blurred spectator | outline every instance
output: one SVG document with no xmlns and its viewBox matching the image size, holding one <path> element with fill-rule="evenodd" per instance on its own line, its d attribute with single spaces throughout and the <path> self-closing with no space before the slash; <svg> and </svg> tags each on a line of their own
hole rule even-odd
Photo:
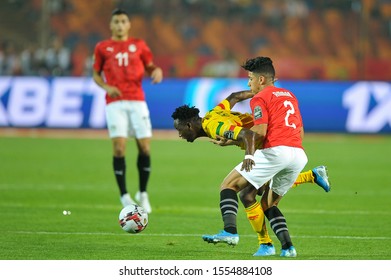
<svg viewBox="0 0 391 280">
<path fill-rule="evenodd" d="M 305 1 L 301 0 L 285 0 L 285 12 L 288 17 L 295 17 L 304 18 L 308 16 L 309 10 L 309 9 Z"/>
<path fill-rule="evenodd" d="M 70 71 L 70 61 L 71 63 L 70 54 L 70 50 L 63 45 L 62 40 L 58 37 L 53 38 L 53 39 L 51 48 L 47 49 L 45 55 L 45 62 L 48 70 L 51 75 L 56 76 L 60 76 L 69 75 Z"/>
<path fill-rule="evenodd" d="M 20 62 L 19 55 L 13 42 L 9 41 L 5 43 L 4 53 L 3 70 L 3 75 L 9 76 L 20 75 L 21 73 L 21 67 Z"/>
<path fill-rule="evenodd" d="M 34 51 L 32 47 L 31 46 L 27 46 L 21 53 L 20 56 L 21 72 L 23 75 L 27 75 L 32 76 L 30 75 L 35 75 L 33 61 Z"/>
<path fill-rule="evenodd" d="M 43 76 L 49 76 L 50 74 L 49 70 L 46 64 L 45 57 L 46 50 L 44 48 L 40 48 L 38 47 L 34 49 L 33 58 L 34 64 L 33 62 L 34 67 L 33 71 L 38 75 Z"/>
</svg>

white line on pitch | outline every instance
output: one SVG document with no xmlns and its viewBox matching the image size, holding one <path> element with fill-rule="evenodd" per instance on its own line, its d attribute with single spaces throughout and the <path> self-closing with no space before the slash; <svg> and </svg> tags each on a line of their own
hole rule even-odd
<svg viewBox="0 0 391 280">
<path fill-rule="evenodd" d="M 58 232 L 36 231 L 38 232 L 30 231 L 5 231 L 6 233 L 17 234 L 24 234 L 29 235 L 27 234 L 48 235 L 86 235 L 109 236 L 125 236 L 129 235 L 134 236 L 138 236 L 143 237 L 141 236 L 172 237 L 199 237 L 203 234 L 176 234 L 168 233 L 150 234 L 146 233 L 134 234 L 119 233 L 99 232 Z M 309 239 L 313 238 L 328 239 L 345 239 L 366 240 L 391 240 L 391 237 L 377 236 L 318 236 L 291 236 L 297 238 Z M 240 235 L 240 237 L 253 238 L 255 235 Z"/>
</svg>

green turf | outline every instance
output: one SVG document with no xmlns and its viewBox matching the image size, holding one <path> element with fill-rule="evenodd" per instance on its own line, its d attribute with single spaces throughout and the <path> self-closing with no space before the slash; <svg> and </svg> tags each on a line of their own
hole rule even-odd
<svg viewBox="0 0 391 280">
<path fill-rule="evenodd" d="M 149 189 L 153 212 L 149 217 L 149 224 L 145 231 L 136 235 L 126 234 L 119 226 L 117 220 L 121 207 L 111 168 L 111 145 L 110 140 L 68 139 L 0 138 L 0 245 L 0 259 L 5 260 L 112 260 L 153 259 L 162 260 L 253 259 L 252 254 L 257 250 L 257 241 L 241 206 L 238 217 L 238 228 L 241 238 L 239 245 L 233 248 L 223 244 L 214 245 L 204 243 L 200 236 L 205 233 L 215 233 L 221 229 L 222 224 L 219 209 L 219 183 L 235 164 L 243 158 L 243 152 L 233 147 L 218 147 L 206 141 L 198 141 L 192 144 L 179 140 L 153 140 L 152 145 L 152 172 Z M 306 169 L 322 164 L 328 165 L 333 189 L 327 194 L 317 186 L 310 184 L 303 185 L 290 191 L 280 203 L 280 208 L 286 217 L 292 238 L 298 253 L 298 259 L 307 260 L 356 260 L 391 259 L 391 136 L 374 137 L 364 136 L 327 135 L 307 135 L 304 143 L 309 159 Z M 127 153 L 128 179 L 129 190 L 134 194 L 137 184 L 134 141 L 130 140 Z M 63 209 L 73 213 L 67 217 L 63 215 Z M 279 260 L 278 255 L 267 259 Z M 279 243 L 271 231 L 274 242 Z"/>
</svg>

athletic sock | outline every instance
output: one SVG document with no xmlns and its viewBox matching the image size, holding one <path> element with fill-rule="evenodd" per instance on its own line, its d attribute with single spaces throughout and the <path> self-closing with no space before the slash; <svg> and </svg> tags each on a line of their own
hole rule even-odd
<svg viewBox="0 0 391 280">
<path fill-rule="evenodd" d="M 253 229 L 257 234 L 259 244 L 263 244 L 272 243 L 272 241 L 268 233 L 265 221 L 265 216 L 263 210 L 262 210 L 259 202 L 257 201 L 252 205 L 246 208 L 245 209 L 246 214 L 249 221 Z"/>
<path fill-rule="evenodd" d="M 225 189 L 220 192 L 220 208 L 223 220 L 224 225 L 224 229 L 225 231 L 233 234 L 237 234 L 237 226 L 236 221 L 238 209 L 238 201 L 237 194 L 234 190 L 230 189 Z"/>
<path fill-rule="evenodd" d="M 265 214 L 270 223 L 270 225 L 272 229 L 281 243 L 282 247 L 282 249 L 288 249 L 289 247 L 293 245 L 290 237 L 285 218 L 281 212 L 277 207 L 278 206 L 273 206 L 267 210 L 266 209 Z"/>
<path fill-rule="evenodd" d="M 312 170 L 308 170 L 310 171 L 302 172 L 300 173 L 297 178 L 292 188 L 296 187 L 300 184 L 307 183 L 314 183 L 314 180 L 315 178 L 313 173 Z"/>
<path fill-rule="evenodd" d="M 116 178 L 117 184 L 119 188 L 121 196 L 127 193 L 126 186 L 126 168 L 125 157 L 113 157 L 113 165 L 114 173 Z"/>
<path fill-rule="evenodd" d="M 150 160 L 150 156 L 140 155 L 138 155 L 137 164 L 139 175 L 139 188 L 140 192 L 145 192 L 147 188 L 147 185 L 150 174 L 151 167 Z"/>
</svg>

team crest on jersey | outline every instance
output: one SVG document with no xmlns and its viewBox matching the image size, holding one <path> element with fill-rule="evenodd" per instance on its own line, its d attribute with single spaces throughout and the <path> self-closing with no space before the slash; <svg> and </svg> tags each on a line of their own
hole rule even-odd
<svg viewBox="0 0 391 280">
<path fill-rule="evenodd" d="M 254 109 L 254 118 L 255 120 L 258 119 L 262 118 L 263 114 L 262 115 L 262 110 L 260 106 L 256 106 Z"/>
<path fill-rule="evenodd" d="M 137 48 L 136 45 L 132 44 L 130 46 L 129 44 L 128 50 L 131 52 L 136 52 Z"/>
</svg>

